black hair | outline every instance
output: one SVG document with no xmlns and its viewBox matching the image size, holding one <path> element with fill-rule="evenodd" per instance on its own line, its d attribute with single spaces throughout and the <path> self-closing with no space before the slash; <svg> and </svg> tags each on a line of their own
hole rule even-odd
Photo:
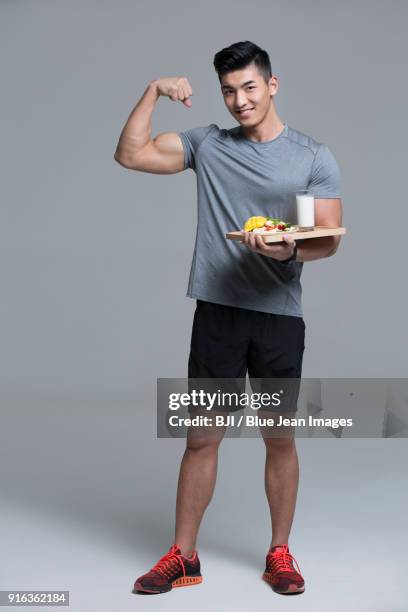
<svg viewBox="0 0 408 612">
<path fill-rule="evenodd" d="M 269 56 L 267 52 L 255 44 L 249 41 L 244 41 L 232 44 L 228 47 L 224 48 L 215 54 L 213 62 L 216 71 L 220 81 L 222 76 L 230 72 L 244 68 L 253 62 L 267 83 L 272 75 L 272 70 Z"/>
</svg>

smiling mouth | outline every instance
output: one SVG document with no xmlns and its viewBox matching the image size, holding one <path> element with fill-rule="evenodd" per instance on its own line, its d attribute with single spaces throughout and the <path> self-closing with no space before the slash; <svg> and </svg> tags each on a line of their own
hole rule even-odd
<svg viewBox="0 0 408 612">
<path fill-rule="evenodd" d="M 248 114 L 254 110 L 254 108 L 247 108 L 249 109 L 244 109 L 240 111 L 235 111 L 238 113 L 236 114 L 242 115 L 244 116 Z"/>
</svg>

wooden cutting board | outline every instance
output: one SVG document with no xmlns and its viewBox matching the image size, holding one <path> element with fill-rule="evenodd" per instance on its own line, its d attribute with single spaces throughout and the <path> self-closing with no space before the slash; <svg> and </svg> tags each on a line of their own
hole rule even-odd
<svg viewBox="0 0 408 612">
<path fill-rule="evenodd" d="M 331 228 L 320 226 L 316 226 L 314 230 L 305 231 L 287 232 L 287 235 L 291 236 L 296 240 L 301 240 L 329 236 L 342 235 L 346 233 L 346 227 L 341 227 Z M 283 240 L 283 236 L 285 232 L 279 233 L 266 233 L 257 235 L 261 235 L 266 243 L 279 242 Z M 240 231 L 233 231 L 226 234 L 227 239 L 238 241 L 242 241 L 244 232 Z"/>
</svg>

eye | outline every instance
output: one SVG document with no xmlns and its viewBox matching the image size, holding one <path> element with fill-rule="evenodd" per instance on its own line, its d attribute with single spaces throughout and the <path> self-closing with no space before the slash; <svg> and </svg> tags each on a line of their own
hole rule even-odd
<svg viewBox="0 0 408 612">
<path fill-rule="evenodd" d="M 255 89 L 255 86 L 248 86 L 247 89 L 250 90 Z"/>
</svg>

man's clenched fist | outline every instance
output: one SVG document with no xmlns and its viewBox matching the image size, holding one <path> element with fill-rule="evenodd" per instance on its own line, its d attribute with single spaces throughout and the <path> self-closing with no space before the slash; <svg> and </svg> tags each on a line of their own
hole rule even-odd
<svg viewBox="0 0 408 612">
<path fill-rule="evenodd" d="M 156 89 L 157 94 L 161 96 L 167 96 L 173 101 L 181 101 L 186 107 L 191 107 L 192 103 L 189 97 L 194 93 L 187 79 L 183 77 L 167 77 L 165 78 L 161 78 L 153 82 Z"/>
</svg>

